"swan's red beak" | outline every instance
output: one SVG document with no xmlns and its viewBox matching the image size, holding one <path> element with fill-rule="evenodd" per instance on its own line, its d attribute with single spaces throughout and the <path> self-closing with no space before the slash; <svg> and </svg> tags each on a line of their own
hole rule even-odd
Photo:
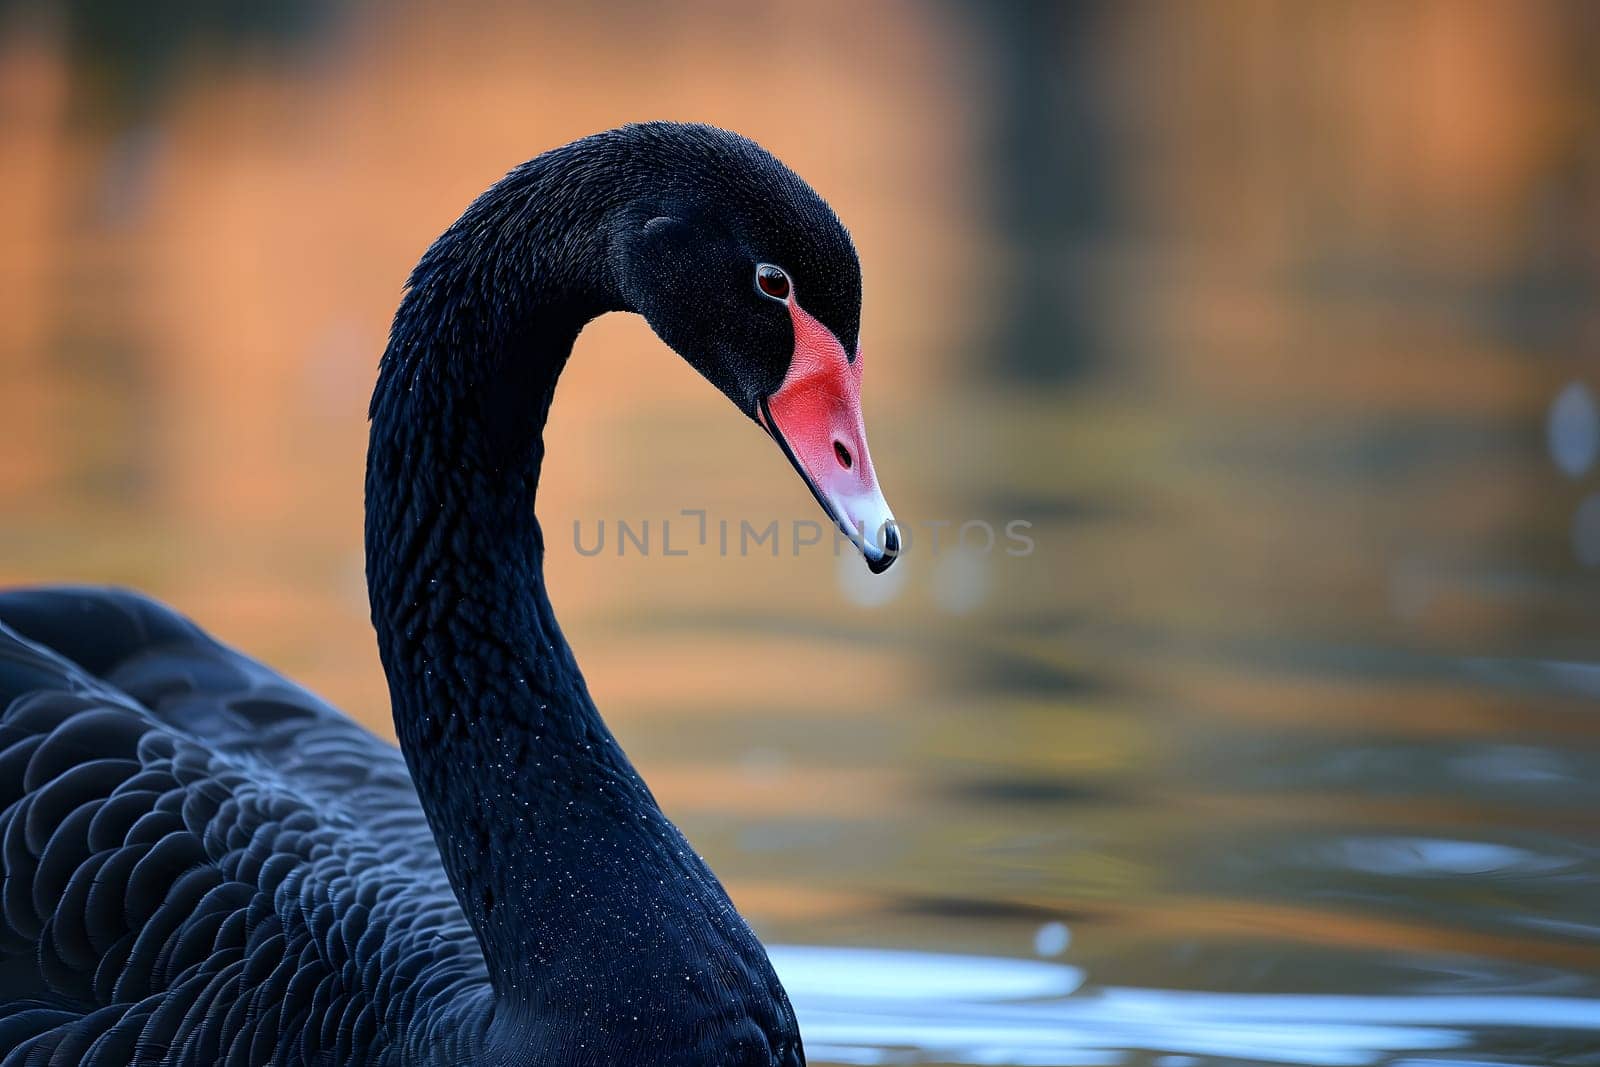
<svg viewBox="0 0 1600 1067">
<path fill-rule="evenodd" d="M 849 357 L 834 334 L 803 309 L 792 297 L 788 302 L 794 327 L 795 349 L 789 371 L 778 389 L 759 403 L 759 421 L 783 449 L 825 511 L 844 534 L 857 545 L 874 574 L 886 570 L 898 556 L 901 543 L 890 510 L 878 486 L 867 443 L 860 403 L 862 364 L 859 353 Z"/>
</svg>

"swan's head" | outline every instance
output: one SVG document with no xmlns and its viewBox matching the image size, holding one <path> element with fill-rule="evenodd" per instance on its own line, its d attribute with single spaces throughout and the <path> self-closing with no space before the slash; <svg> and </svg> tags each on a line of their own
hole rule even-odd
<svg viewBox="0 0 1600 1067">
<path fill-rule="evenodd" d="M 789 169 L 753 142 L 710 127 L 674 127 L 671 136 L 696 140 L 687 157 L 680 144 L 647 193 L 624 214 L 613 243 L 614 268 L 628 306 L 644 315 L 654 330 L 768 433 L 801 476 L 830 519 L 859 547 L 874 573 L 889 567 L 901 545 L 870 456 L 861 407 L 863 359 L 860 343 L 861 275 L 854 242 L 827 204 Z"/>
</svg>

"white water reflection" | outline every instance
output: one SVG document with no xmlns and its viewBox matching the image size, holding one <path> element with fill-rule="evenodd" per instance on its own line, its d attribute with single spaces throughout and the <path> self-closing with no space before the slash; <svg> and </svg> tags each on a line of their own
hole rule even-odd
<svg viewBox="0 0 1600 1067">
<path fill-rule="evenodd" d="M 1547 417 L 1547 442 L 1552 460 L 1567 476 L 1575 478 L 1582 476 L 1600 456 L 1600 410 L 1592 393 L 1583 382 L 1571 382 L 1560 391 L 1550 406 Z"/>
<path fill-rule="evenodd" d="M 1335 1067 L 1401 1062 L 1437 1064 L 1470 1062 L 1430 1055 L 1397 1062 L 1396 1056 L 1471 1050 L 1476 1032 L 1518 1030 L 1536 1034 L 1600 1035 L 1600 1004 L 1576 997 L 1239 994 L 1124 988 L 1080 989 L 1084 974 L 1075 967 L 1037 961 L 853 949 L 779 946 L 770 952 L 798 1012 L 811 1062 L 867 1065 L 924 1063 L 1066 1067 L 1154 1062 L 1209 1064 L 1238 1062 Z"/>
<path fill-rule="evenodd" d="M 1077 990 L 1084 980 L 1081 970 L 1069 966 L 1022 960 L 887 950 L 789 946 L 777 946 L 768 951 L 774 965 L 781 971 L 786 988 L 825 992 L 828 996 L 845 999 L 859 998 L 863 1002 L 994 1002 L 1063 997 Z"/>
<path fill-rule="evenodd" d="M 1329 867 L 1383 876 L 1406 877 L 1463 877 L 1507 874 L 1549 874 L 1575 866 L 1569 858 L 1543 855 L 1521 848 L 1489 842 L 1412 837 L 1378 838 L 1351 837 L 1322 845 L 1306 858 L 1324 870 Z"/>
</svg>

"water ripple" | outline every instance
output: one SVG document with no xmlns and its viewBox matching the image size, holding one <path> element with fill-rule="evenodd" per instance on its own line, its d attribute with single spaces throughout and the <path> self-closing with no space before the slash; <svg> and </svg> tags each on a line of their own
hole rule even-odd
<svg viewBox="0 0 1600 1067">
<path fill-rule="evenodd" d="M 1472 1049 L 1475 1033 L 1488 1029 L 1584 1037 L 1600 1034 L 1600 1004 L 1576 997 L 1516 996 L 1226 994 L 1194 991 L 1121 988 L 1080 989 L 1084 976 L 1078 968 L 1036 961 L 857 949 L 776 946 L 771 953 L 798 1011 L 812 1062 L 862 1065 L 935 1063 L 1032 1067 L 1087 1067 L 1128 1063 L 1155 1053 L 1200 1058 L 1194 1062 L 1239 1061 L 1318 1067 L 1354 1067 L 1391 1061 L 1394 1055 Z M 1466 1062 L 1429 1059 L 1411 1063 Z"/>
</svg>

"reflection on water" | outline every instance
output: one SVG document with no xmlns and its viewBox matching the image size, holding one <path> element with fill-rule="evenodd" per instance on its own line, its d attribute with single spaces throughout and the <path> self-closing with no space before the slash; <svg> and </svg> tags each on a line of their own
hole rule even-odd
<svg viewBox="0 0 1600 1067">
<path fill-rule="evenodd" d="M 1417 876 L 1437 876 L 1454 878 L 1503 874 L 1547 874 L 1576 864 L 1557 857 L 1543 856 L 1526 850 L 1493 843 L 1413 838 L 1379 839 L 1352 837 L 1334 843 L 1325 851 L 1333 854 L 1307 857 L 1312 864 L 1337 866 L 1348 870 L 1394 877 Z"/>
<path fill-rule="evenodd" d="M 1155 1067 L 1197 1067 L 1200 1063 L 1237 1062 L 1350 1067 L 1381 1063 L 1396 1067 L 1479 1067 L 1491 1061 L 1474 1058 L 1475 1033 L 1487 1030 L 1518 1032 L 1552 1050 L 1560 1040 L 1574 1053 L 1600 1045 L 1600 1014 L 1591 1000 L 1548 996 L 1483 996 L 1224 994 L 1190 991 L 1093 987 L 1074 993 L 1084 977 L 1072 967 L 998 958 L 776 946 L 770 954 L 796 1006 L 811 1060 L 845 1064 L 958 1064 L 1063 1067 L 1148 1063 Z"/>
<path fill-rule="evenodd" d="M 867 949 L 774 946 L 770 954 L 790 990 L 803 999 L 820 996 L 880 1005 L 900 1001 L 951 1003 L 1030 1000 L 1067 996 L 1080 986 L 1084 977 L 1076 968 L 1030 961 Z"/>
<path fill-rule="evenodd" d="M 1074 5 L 1072 12 L 911 3 L 598 7 L 308 1 L 133 19 L 116 5 L 73 3 L 0 29 L 0 581 L 99 580 L 142 586 L 386 732 L 389 721 L 361 583 L 360 518 L 365 399 L 403 276 L 425 245 L 489 179 L 541 148 L 639 117 L 708 118 L 766 141 L 819 187 L 853 229 L 865 269 L 865 404 L 884 490 L 921 542 L 883 579 L 830 552 L 580 556 L 565 531 L 703 510 L 714 520 L 817 518 L 782 457 L 636 322 L 608 316 L 585 331 L 556 400 L 541 491 L 553 599 L 599 703 L 656 791 L 770 943 L 836 947 L 777 950 L 817 1063 L 1122 1064 L 1600 1065 L 1600 390 L 1595 130 L 1600 129 L 1600 35 L 1584 5 Z M 931 546 L 928 522 L 1030 522 L 1031 555 Z"/>
</svg>

